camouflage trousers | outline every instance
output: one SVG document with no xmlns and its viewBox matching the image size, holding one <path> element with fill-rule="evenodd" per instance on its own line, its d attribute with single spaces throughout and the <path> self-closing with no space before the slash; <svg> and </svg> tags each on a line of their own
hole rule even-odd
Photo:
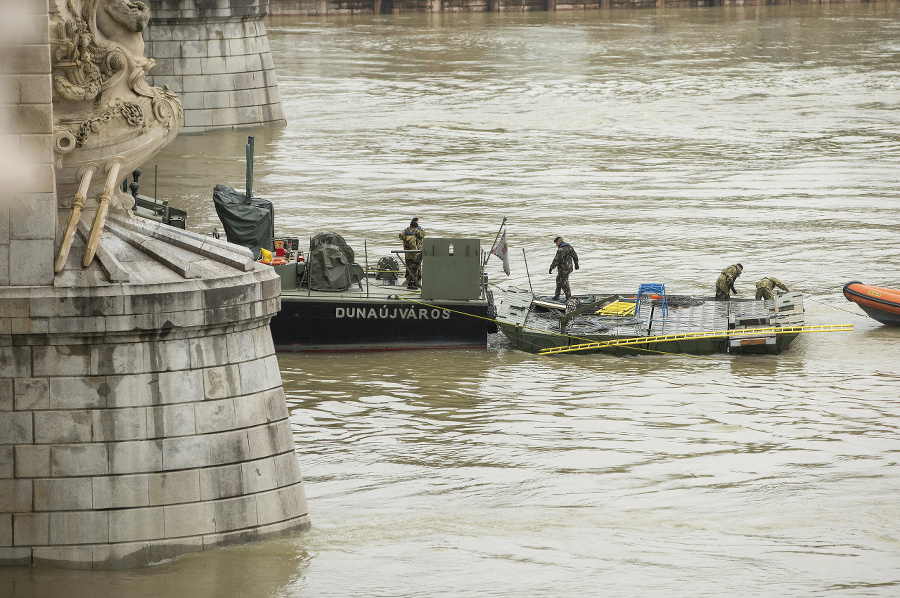
<svg viewBox="0 0 900 598">
<path fill-rule="evenodd" d="M 755 299 L 758 300 L 762 299 L 769 300 L 773 299 L 773 294 L 772 289 L 764 287 L 759 287 L 758 285 L 756 292 Z"/>
<path fill-rule="evenodd" d="M 568 271 L 558 268 L 556 280 L 556 289 L 555 296 L 559 296 L 561 292 L 564 294 L 567 299 L 571 297 L 571 292 L 569 284 L 569 277 L 572 271 Z"/>
<path fill-rule="evenodd" d="M 730 298 L 730 292 L 726 290 L 722 290 L 721 288 L 716 288 L 715 300 L 720 301 L 728 301 Z"/>
<path fill-rule="evenodd" d="M 406 278 L 404 282 L 407 286 L 413 283 L 421 286 L 421 261 L 417 258 L 406 258 L 405 262 L 406 266 Z"/>
</svg>

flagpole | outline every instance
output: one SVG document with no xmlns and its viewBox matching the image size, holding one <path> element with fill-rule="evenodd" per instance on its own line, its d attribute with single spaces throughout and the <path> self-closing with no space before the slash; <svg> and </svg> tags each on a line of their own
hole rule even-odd
<svg viewBox="0 0 900 598">
<path fill-rule="evenodd" d="M 505 224 L 508 217 L 504 216 L 500 227 L 495 237 L 495 241 L 491 244 L 492 250 L 496 245 Z M 490 257 L 491 253 L 489 251 L 482 265 L 483 269 L 486 265 L 486 264 Z"/>
</svg>

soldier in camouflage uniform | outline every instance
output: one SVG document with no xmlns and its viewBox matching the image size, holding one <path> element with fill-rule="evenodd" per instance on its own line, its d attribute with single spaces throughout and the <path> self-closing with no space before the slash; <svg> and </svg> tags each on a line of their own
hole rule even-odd
<svg viewBox="0 0 900 598">
<path fill-rule="evenodd" d="M 421 275 L 422 253 L 405 253 L 406 273 L 406 278 L 405 282 L 408 289 L 412 290 L 419 289 L 421 285 Z M 423 242 L 425 235 L 425 230 L 418 226 L 418 218 L 413 218 L 410 223 L 410 226 L 400 233 L 399 237 L 402 242 L 405 250 L 421 250 L 423 247 Z"/>
<path fill-rule="evenodd" d="M 769 300 L 773 298 L 773 287 L 779 288 L 785 291 L 790 291 L 789 288 L 776 278 L 772 277 L 766 277 L 757 282 L 756 287 L 756 294 L 755 298 L 758 300 L 762 299 Z"/>
<path fill-rule="evenodd" d="M 552 274 L 554 268 L 557 268 L 556 288 L 554 300 L 559 300 L 561 291 L 565 294 L 567 301 L 571 296 L 571 292 L 568 281 L 569 276 L 573 270 L 579 270 L 579 263 L 577 254 L 573 247 L 562 239 L 562 237 L 556 237 L 553 242 L 559 247 L 548 272 Z"/>
<path fill-rule="evenodd" d="M 743 268 L 742 264 L 738 263 L 723 269 L 716 282 L 715 300 L 721 300 L 725 301 L 729 300 L 732 292 L 736 294 L 737 292 L 733 285 L 736 279 L 742 272 Z"/>
</svg>

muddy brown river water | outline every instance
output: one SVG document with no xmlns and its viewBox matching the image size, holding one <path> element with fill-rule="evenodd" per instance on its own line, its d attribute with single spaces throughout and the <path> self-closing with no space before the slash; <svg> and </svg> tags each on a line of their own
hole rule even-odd
<svg viewBox="0 0 900 598">
<path fill-rule="evenodd" d="M 506 215 L 513 272 L 507 278 L 495 259 L 487 267 L 497 289 L 530 284 L 542 293 L 552 291 L 552 238 L 561 234 L 577 248 L 582 264 L 571 280 L 574 292 L 636 288 L 641 282 L 663 282 L 672 294 L 710 294 L 719 270 L 738 261 L 746 268 L 736 287 L 746 297 L 762 276 L 775 276 L 807 294 L 807 324 L 854 324 L 854 331 L 803 335 L 781 356 L 570 356 L 545 358 L 514 351 L 502 337 L 492 337 L 486 351 L 280 356 L 280 362 L 313 521 L 313 530 L 299 536 L 204 553 L 139 571 L 107 572 L 0 569 L 0 595 L 9 596 L 627 596 L 898 596 L 900 586 L 900 330 L 878 325 L 840 295 L 849 280 L 900 288 L 900 5 L 896 3 L 524 14 L 405 15 L 346 19 L 284 18 L 267 21 L 288 123 L 285 129 L 256 131 L 256 194 L 276 202 L 276 232 L 304 237 L 325 230 L 338 230 L 359 253 L 384 254 L 413 214 L 432 235 L 478 236 L 488 245 Z M 189 212 L 189 229 L 205 233 L 219 227 L 210 194 L 217 182 L 243 188 L 245 132 L 179 138 L 145 169 L 141 191 L 151 195 L 153 166 L 160 168 L 158 193 Z"/>
</svg>

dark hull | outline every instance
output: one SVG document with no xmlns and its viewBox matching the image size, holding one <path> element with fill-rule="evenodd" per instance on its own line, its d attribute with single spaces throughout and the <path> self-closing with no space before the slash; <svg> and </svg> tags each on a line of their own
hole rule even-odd
<svg viewBox="0 0 900 598">
<path fill-rule="evenodd" d="M 387 350 L 485 348 L 490 325 L 487 302 L 431 301 L 426 305 L 394 298 L 355 298 L 349 297 L 329 298 L 282 295 L 281 309 L 271 322 L 271 331 L 276 351 L 310 352 L 315 351 L 370 351 Z"/>
<path fill-rule="evenodd" d="M 867 306 L 859 305 L 868 316 L 885 325 L 900 326 L 900 315 L 884 311 L 880 309 Z"/>
<path fill-rule="evenodd" d="M 855 281 L 847 283 L 842 290 L 846 299 L 857 304 L 868 316 L 885 325 L 900 326 L 900 300 L 896 300 L 900 294 L 898 290 L 875 287 Z"/>
<path fill-rule="evenodd" d="M 628 346 L 615 346 L 579 351 L 574 354 L 585 355 L 598 353 L 619 356 L 658 354 L 662 353 L 704 355 L 720 353 L 745 354 L 779 354 L 785 350 L 798 335 L 794 334 L 780 334 L 765 338 L 728 340 L 730 339 L 708 338 L 640 344 Z M 501 323 L 500 329 L 516 349 L 532 353 L 538 353 L 543 349 L 581 345 L 587 342 L 599 342 L 643 338 L 639 336 L 591 335 L 574 337 L 523 329 Z"/>
</svg>

